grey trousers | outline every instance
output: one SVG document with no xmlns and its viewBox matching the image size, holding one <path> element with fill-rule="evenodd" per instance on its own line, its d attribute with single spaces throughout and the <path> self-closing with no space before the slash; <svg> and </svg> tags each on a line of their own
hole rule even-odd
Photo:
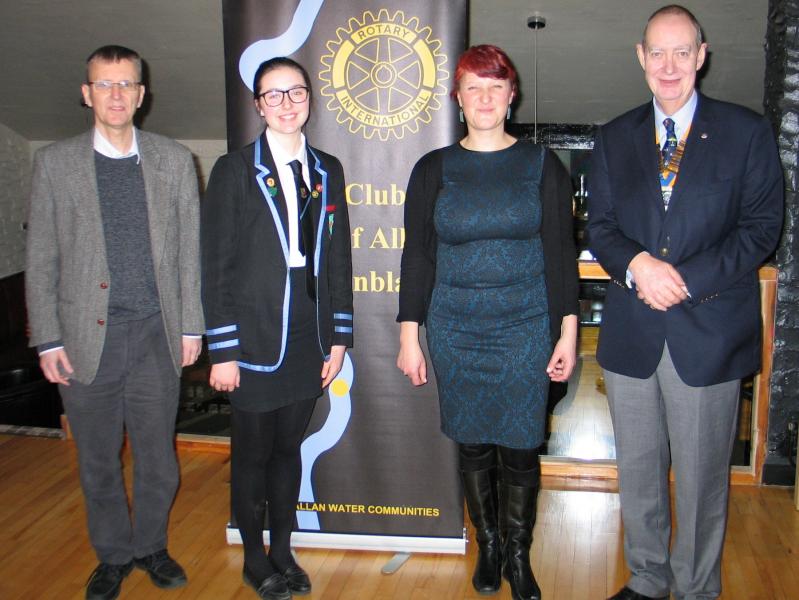
<svg viewBox="0 0 799 600">
<path fill-rule="evenodd" d="M 160 313 L 144 320 L 108 326 L 97 376 L 91 384 L 85 385 L 72 380 L 69 386 L 60 386 L 64 407 L 77 445 L 81 486 L 84 494 L 90 539 L 99 561 L 114 564 L 127 563 L 133 557 L 142 557 L 166 547 L 168 514 L 178 486 L 179 474 L 174 445 L 174 431 L 179 395 L 179 380 L 170 357 Z M 120 453 L 126 429 L 133 456 L 133 497 L 130 511 L 124 483 Z"/>
<path fill-rule="evenodd" d="M 677 600 L 711 599 L 719 596 L 721 589 L 720 564 L 726 526 L 729 483 L 729 463 L 735 434 L 740 381 L 736 380 L 705 387 L 691 387 L 682 382 L 673 365 L 668 349 L 664 347 L 663 355 L 655 373 L 647 379 L 638 379 L 604 371 L 616 445 L 625 556 L 631 575 L 628 586 L 638 593 L 655 597 L 667 596 L 670 591 Z M 675 473 L 677 531 L 670 550 L 671 516 L 669 496 L 669 464 Z"/>
</svg>

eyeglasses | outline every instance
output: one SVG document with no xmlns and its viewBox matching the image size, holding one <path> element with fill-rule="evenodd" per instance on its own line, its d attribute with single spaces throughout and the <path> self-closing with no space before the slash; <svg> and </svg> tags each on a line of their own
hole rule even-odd
<svg viewBox="0 0 799 600">
<path fill-rule="evenodd" d="M 282 104 L 286 94 L 292 103 L 300 103 L 305 102 L 308 98 L 309 92 L 309 88 L 302 86 L 298 86 L 287 90 L 274 89 L 263 92 L 258 97 L 263 99 L 267 106 L 276 107 Z"/>
<path fill-rule="evenodd" d="M 88 85 L 92 85 L 97 92 L 110 92 L 115 86 L 122 92 L 135 92 L 141 84 L 141 82 L 139 82 L 124 80 L 118 82 L 114 82 L 106 80 L 100 80 L 96 81 L 91 81 L 87 82 Z"/>
</svg>

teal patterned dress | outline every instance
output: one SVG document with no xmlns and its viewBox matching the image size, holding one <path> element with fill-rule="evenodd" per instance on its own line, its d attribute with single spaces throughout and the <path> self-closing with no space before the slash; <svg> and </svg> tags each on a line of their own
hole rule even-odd
<svg viewBox="0 0 799 600">
<path fill-rule="evenodd" d="M 435 205 L 434 222 L 438 239 L 435 282 L 427 322 L 427 343 L 438 383 L 442 431 L 458 443 L 492 443 L 514 448 L 534 448 L 544 442 L 548 377 L 545 371 L 551 350 L 543 254 L 540 231 L 542 213 L 539 195 L 544 153 L 541 147 L 519 140 L 507 149 L 490 152 L 473 152 L 456 144 L 444 150 L 442 187 Z"/>
</svg>

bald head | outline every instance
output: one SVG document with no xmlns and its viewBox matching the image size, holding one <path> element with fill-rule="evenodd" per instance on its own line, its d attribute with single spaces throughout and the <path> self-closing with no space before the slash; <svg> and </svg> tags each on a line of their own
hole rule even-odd
<svg viewBox="0 0 799 600">
<path fill-rule="evenodd" d="M 642 44 L 645 48 L 647 44 L 647 34 L 651 23 L 657 18 L 661 16 L 671 15 L 676 16 L 682 16 L 688 19 L 691 23 L 696 33 L 696 47 L 698 48 L 702 46 L 704 40 L 701 26 L 693 13 L 681 5 L 673 4 L 662 7 L 654 12 L 647 21 L 643 34 L 642 40 Z"/>
</svg>

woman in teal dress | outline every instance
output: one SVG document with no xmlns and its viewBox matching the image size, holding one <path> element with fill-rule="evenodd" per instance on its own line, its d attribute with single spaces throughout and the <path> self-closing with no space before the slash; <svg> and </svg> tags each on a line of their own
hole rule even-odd
<svg viewBox="0 0 799 600">
<path fill-rule="evenodd" d="M 452 95 L 459 103 L 468 133 L 459 143 L 427 153 L 415 166 L 408 185 L 405 209 L 406 242 L 402 259 L 399 320 L 401 327 L 398 366 L 415 386 L 427 383 L 425 358 L 419 342 L 419 325 L 426 325 L 428 346 L 438 385 L 442 431 L 459 444 L 460 466 L 469 515 L 475 528 L 479 552 L 472 585 L 482 594 L 497 592 L 503 576 L 508 580 L 514 600 L 540 599 L 529 557 L 540 480 L 539 449 L 544 440 L 549 382 L 566 382 L 576 362 L 578 276 L 573 238 L 570 177 L 554 154 L 538 145 L 515 139 L 503 129 L 517 90 L 517 75 L 507 55 L 495 45 L 471 47 L 459 58 Z"/>
</svg>

